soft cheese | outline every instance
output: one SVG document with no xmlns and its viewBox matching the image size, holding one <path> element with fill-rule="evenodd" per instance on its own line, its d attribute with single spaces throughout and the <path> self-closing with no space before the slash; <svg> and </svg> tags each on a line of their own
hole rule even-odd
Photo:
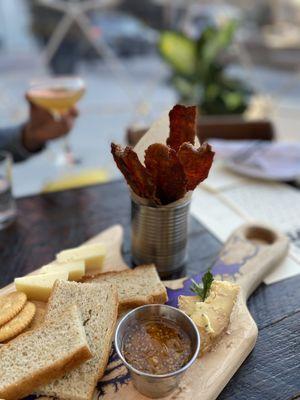
<svg viewBox="0 0 300 400">
<path fill-rule="evenodd" d="M 179 308 L 192 318 L 200 331 L 201 339 L 201 354 L 209 351 L 214 343 L 228 327 L 232 310 L 239 292 L 239 286 L 235 284 L 225 281 L 213 281 L 209 295 L 204 302 L 200 300 L 198 296 L 179 296 Z"/>
<path fill-rule="evenodd" d="M 31 275 L 15 279 L 15 286 L 17 291 L 24 292 L 29 300 L 47 301 L 50 295 L 53 286 L 56 280 L 60 279 L 61 280 L 68 280 L 68 272 L 64 271 L 56 272 L 44 274 L 35 275 Z"/>
<path fill-rule="evenodd" d="M 86 273 L 95 273 L 100 271 L 102 267 L 105 255 L 105 247 L 101 244 L 91 244 L 82 246 L 75 248 L 64 250 L 57 254 L 56 258 L 59 263 L 71 262 L 81 260 L 85 262 Z"/>
<path fill-rule="evenodd" d="M 60 272 L 67 272 L 69 277 L 69 280 L 78 281 L 85 275 L 85 264 L 84 260 L 75 260 L 77 261 L 72 261 L 64 263 L 60 263 L 54 262 L 46 265 L 41 268 L 40 272 L 43 274 L 53 273 Z"/>
</svg>

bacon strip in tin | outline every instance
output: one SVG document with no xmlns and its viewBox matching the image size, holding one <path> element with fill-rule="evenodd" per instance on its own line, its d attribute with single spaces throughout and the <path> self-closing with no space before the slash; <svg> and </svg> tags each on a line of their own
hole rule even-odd
<svg viewBox="0 0 300 400">
<path fill-rule="evenodd" d="M 156 197 L 159 198 L 162 204 L 167 204 L 179 199 L 185 195 L 187 181 L 182 167 L 178 159 L 175 151 L 169 147 L 163 144 L 156 143 L 149 146 L 145 153 L 145 165 L 151 176 L 156 186 Z"/>
<path fill-rule="evenodd" d="M 152 199 L 159 203 L 159 200 L 155 198 L 156 187 L 152 178 L 150 174 L 142 164 L 139 160 L 137 155 L 131 147 L 127 146 L 123 148 L 119 145 L 112 143 L 111 146 L 111 151 L 114 159 L 118 167 L 124 176 L 127 182 L 130 187 L 138 196 L 149 199 Z"/>
<path fill-rule="evenodd" d="M 205 142 L 202 146 L 197 149 L 189 143 L 185 143 L 180 146 L 177 156 L 183 168 L 185 175 L 187 179 L 187 183 L 186 190 L 194 190 L 197 185 L 207 178 L 210 169 L 212 164 L 215 153 L 211 150 L 211 146 Z"/>
<path fill-rule="evenodd" d="M 175 105 L 171 111 L 169 112 L 170 128 L 169 138 L 167 140 L 167 145 L 168 145 L 177 152 L 182 144 L 186 142 L 193 144 L 195 143 L 196 129 L 197 117 L 197 113 L 196 106 L 192 106 L 186 107 L 182 105 Z"/>
</svg>

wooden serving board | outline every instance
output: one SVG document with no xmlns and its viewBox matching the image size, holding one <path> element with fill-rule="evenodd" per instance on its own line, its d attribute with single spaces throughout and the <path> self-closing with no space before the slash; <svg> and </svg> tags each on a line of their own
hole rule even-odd
<svg viewBox="0 0 300 400">
<path fill-rule="evenodd" d="M 128 268 L 122 257 L 121 251 L 123 242 L 123 229 L 121 225 L 114 225 L 85 242 L 84 244 L 88 244 L 95 243 L 99 242 L 104 244 L 107 252 L 106 256 L 104 260 L 103 267 L 102 271 L 105 272 L 115 270 L 123 270 Z M 14 284 L 11 284 L 1 289 L 0 290 L 0 295 L 15 290 Z M 40 268 L 31 273 L 28 275 L 32 275 L 40 273 Z"/>
<path fill-rule="evenodd" d="M 209 400 L 214 400 L 222 390 L 253 348 L 256 341 L 258 332 L 257 327 L 246 306 L 246 300 L 260 283 L 268 272 L 278 264 L 288 251 L 288 238 L 269 228 L 255 225 L 244 225 L 234 232 L 225 244 L 212 270 L 217 279 L 231 280 L 241 285 L 241 291 L 231 316 L 231 321 L 226 333 L 212 351 L 199 358 L 184 376 L 175 392 L 165 399 L 172 400 L 190 400 L 194 399 Z M 127 370 L 118 358 L 113 347 L 110 358 L 103 378 L 98 383 L 94 399 L 113 400 L 142 400 L 147 398 L 137 392 L 134 388 Z M 107 254 L 103 271 L 128 269 L 122 257 L 121 252 L 123 237 L 122 226 L 116 225 L 93 238 L 88 242 L 106 242 Z M 168 304 L 176 307 L 178 296 L 182 294 L 191 294 L 189 288 L 191 284 L 190 278 L 173 281 L 166 281 L 169 299 Z M 0 290 L 0 295 L 13 290 L 13 284 Z M 201 280 L 202 274 L 193 277 L 197 282 Z"/>
<path fill-rule="evenodd" d="M 105 245 L 107 253 L 103 265 L 103 272 L 121 270 L 127 269 L 128 267 L 124 261 L 122 257 L 121 252 L 123 241 L 123 229 L 121 225 L 115 225 L 111 227 L 85 242 L 84 244 L 101 242 Z M 34 318 L 31 324 L 28 328 L 28 330 L 32 329 L 38 326 L 43 320 L 45 312 L 46 303 L 41 302 L 37 301 L 33 301 L 36 306 L 36 313 Z M 15 290 L 15 286 L 13 283 L 1 289 L 0 290 L 0 295 L 8 293 Z M 32 275 L 40 273 L 40 268 L 28 274 Z"/>
</svg>

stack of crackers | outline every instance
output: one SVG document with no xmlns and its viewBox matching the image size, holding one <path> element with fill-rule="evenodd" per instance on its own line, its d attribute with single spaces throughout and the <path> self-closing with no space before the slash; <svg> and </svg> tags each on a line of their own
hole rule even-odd
<svg viewBox="0 0 300 400">
<path fill-rule="evenodd" d="M 13 292 L 0 297 L 0 343 L 5 342 L 15 337 L 24 331 L 31 323 L 35 315 L 36 311 L 36 307 L 34 303 L 27 301 L 27 297 L 25 293 L 19 292 Z"/>
</svg>

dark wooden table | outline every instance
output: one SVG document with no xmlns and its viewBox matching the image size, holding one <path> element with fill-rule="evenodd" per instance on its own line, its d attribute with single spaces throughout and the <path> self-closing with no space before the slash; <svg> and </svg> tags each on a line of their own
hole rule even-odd
<svg viewBox="0 0 300 400">
<path fill-rule="evenodd" d="M 80 244 L 92 236 L 116 223 L 122 224 L 125 230 L 124 257 L 130 265 L 129 221 L 130 205 L 127 189 L 121 181 L 112 183 L 50 194 L 22 198 L 17 201 L 19 213 L 16 223 L 5 231 L 0 232 L 0 288 L 9 283 L 17 276 L 22 276 L 52 260 L 57 252 L 64 248 L 72 247 Z M 300 275 L 269 286 L 262 284 L 249 300 L 249 308 L 259 328 L 258 341 L 254 350 L 220 395 L 219 400 L 291 400 L 300 399 Z M 206 270 L 219 252 L 221 245 L 217 239 L 195 220 L 192 220 L 190 229 L 189 250 L 189 259 L 186 270 L 188 274 Z"/>
</svg>

